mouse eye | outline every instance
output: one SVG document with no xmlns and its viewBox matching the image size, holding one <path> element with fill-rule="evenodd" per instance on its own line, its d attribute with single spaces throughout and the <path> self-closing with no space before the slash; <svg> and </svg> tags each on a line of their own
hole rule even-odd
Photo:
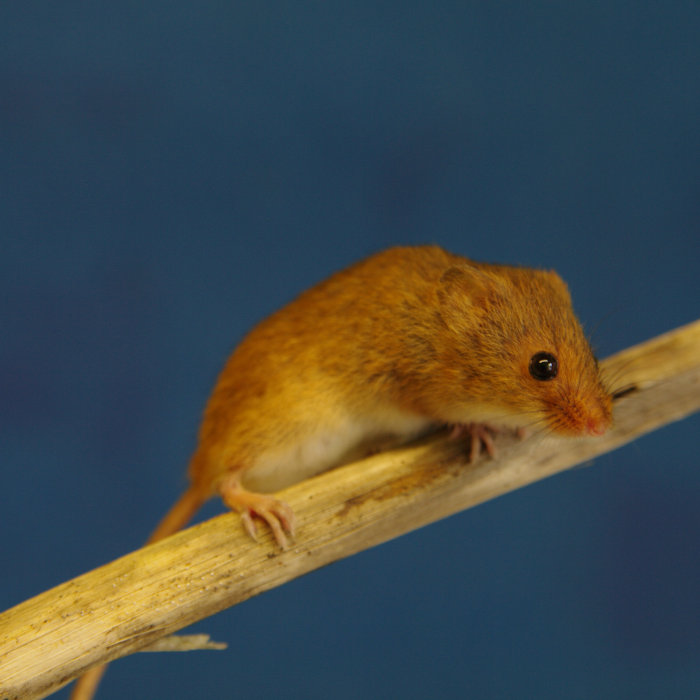
<svg viewBox="0 0 700 700">
<path fill-rule="evenodd" d="M 534 379 L 541 381 L 546 381 L 555 378 L 558 372 L 558 363 L 556 357 L 549 353 L 545 352 L 539 352 L 532 356 L 529 365 L 529 372 Z"/>
</svg>

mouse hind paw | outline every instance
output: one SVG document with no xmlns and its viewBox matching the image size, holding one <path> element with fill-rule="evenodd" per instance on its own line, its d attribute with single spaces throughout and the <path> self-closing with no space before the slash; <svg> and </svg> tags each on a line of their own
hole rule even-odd
<svg viewBox="0 0 700 700">
<path fill-rule="evenodd" d="M 258 528 L 254 517 L 258 517 L 265 521 L 270 528 L 277 543 L 285 551 L 289 545 L 289 538 L 294 538 L 295 530 L 295 519 L 294 512 L 288 504 L 269 495 L 249 491 L 242 487 L 238 479 L 232 477 L 223 481 L 219 488 L 222 499 L 227 506 L 241 515 L 242 523 L 247 533 L 256 542 L 258 538 Z"/>
</svg>

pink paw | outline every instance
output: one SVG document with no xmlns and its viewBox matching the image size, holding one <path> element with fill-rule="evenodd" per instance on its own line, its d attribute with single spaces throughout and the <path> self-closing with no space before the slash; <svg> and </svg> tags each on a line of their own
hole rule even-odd
<svg viewBox="0 0 700 700">
<path fill-rule="evenodd" d="M 469 446 L 468 461 L 473 463 L 484 450 L 492 459 L 496 453 L 493 437 L 500 432 L 500 428 L 488 424 L 474 423 L 454 424 L 448 437 L 453 440 L 464 438 L 468 440 Z"/>
<path fill-rule="evenodd" d="M 269 495 L 252 492 L 243 488 L 236 478 L 229 478 L 222 483 L 219 489 L 223 500 L 230 508 L 241 514 L 242 523 L 247 533 L 256 542 L 258 538 L 258 529 L 254 517 L 258 517 L 265 521 L 270 528 L 280 548 L 286 550 L 289 545 L 287 535 L 294 539 L 295 527 L 295 514 L 289 505 Z"/>
</svg>

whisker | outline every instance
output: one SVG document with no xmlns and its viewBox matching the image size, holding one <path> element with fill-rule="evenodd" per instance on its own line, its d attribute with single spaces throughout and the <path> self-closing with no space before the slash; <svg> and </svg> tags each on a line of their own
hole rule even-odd
<svg viewBox="0 0 700 700">
<path fill-rule="evenodd" d="M 618 366 L 615 367 L 614 371 L 609 370 L 601 372 L 604 380 L 607 390 L 614 394 L 617 389 L 614 387 L 619 387 L 619 383 L 626 370 L 634 360 L 630 358 Z M 630 385 L 627 382 L 624 386 Z"/>
<path fill-rule="evenodd" d="M 591 324 L 588 323 L 584 325 L 585 332 L 592 349 L 595 350 L 597 345 L 596 337 L 603 326 L 611 321 L 613 317 L 619 315 L 623 309 L 623 305 L 619 303 L 612 307 L 608 308 L 604 314 Z"/>
</svg>

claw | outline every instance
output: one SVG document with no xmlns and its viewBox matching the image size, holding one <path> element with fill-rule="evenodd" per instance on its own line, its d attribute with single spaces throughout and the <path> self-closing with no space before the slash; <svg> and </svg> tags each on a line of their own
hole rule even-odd
<svg viewBox="0 0 700 700">
<path fill-rule="evenodd" d="M 247 533 L 254 541 L 258 542 L 258 536 L 257 527 L 254 521 L 252 516 L 253 512 L 249 510 L 242 510 L 241 515 L 242 523 Z"/>
<path fill-rule="evenodd" d="M 475 461 L 484 450 L 488 456 L 493 458 L 496 454 L 496 448 L 492 437 L 500 432 L 499 428 L 490 424 L 470 423 L 453 425 L 449 435 L 450 439 L 454 440 L 466 436 L 469 446 L 469 455 L 468 460 L 470 463 Z"/>
<path fill-rule="evenodd" d="M 253 516 L 261 518 L 268 524 L 278 545 L 285 551 L 289 545 L 287 534 L 293 539 L 295 532 L 295 516 L 289 505 L 268 495 L 248 491 L 241 486 L 238 477 L 232 476 L 222 482 L 219 488 L 222 498 L 227 506 L 241 514 L 242 523 L 247 534 L 256 542 L 258 538 L 258 528 Z"/>
</svg>

